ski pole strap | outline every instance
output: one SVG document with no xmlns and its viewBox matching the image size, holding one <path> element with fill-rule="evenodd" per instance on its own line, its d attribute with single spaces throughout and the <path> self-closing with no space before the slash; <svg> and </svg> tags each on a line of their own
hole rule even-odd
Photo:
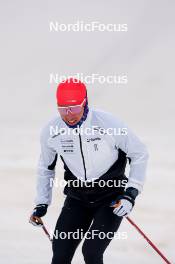
<svg viewBox="0 0 175 264">
<path fill-rule="evenodd" d="M 117 207 L 121 204 L 120 200 L 124 199 L 129 201 L 129 203 L 130 201 L 133 207 L 135 204 L 135 200 L 131 197 L 125 194 L 122 195 L 120 195 L 116 198 L 118 199 L 114 201 L 112 201 L 111 206 L 113 207 Z"/>
</svg>

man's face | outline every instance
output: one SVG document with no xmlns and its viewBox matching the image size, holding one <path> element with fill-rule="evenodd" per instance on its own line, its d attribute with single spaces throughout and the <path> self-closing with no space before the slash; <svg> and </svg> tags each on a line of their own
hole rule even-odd
<svg viewBox="0 0 175 264">
<path fill-rule="evenodd" d="M 71 106 L 60 105 L 57 107 L 66 107 L 67 111 L 64 112 L 66 113 L 61 113 L 63 112 L 59 110 L 59 112 L 61 116 L 61 117 L 68 125 L 73 126 L 77 124 L 81 119 L 83 115 L 84 111 L 84 105 L 81 106 L 80 111 L 79 113 L 75 113 L 72 111 L 71 110 Z"/>
</svg>

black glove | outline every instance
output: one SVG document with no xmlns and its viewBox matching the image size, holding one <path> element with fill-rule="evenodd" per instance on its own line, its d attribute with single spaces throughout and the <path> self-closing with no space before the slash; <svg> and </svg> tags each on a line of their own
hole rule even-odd
<svg viewBox="0 0 175 264">
<path fill-rule="evenodd" d="M 47 212 L 48 205 L 46 204 L 39 204 L 34 208 L 33 213 L 32 215 L 38 217 L 43 217 Z"/>
<path fill-rule="evenodd" d="M 137 197 L 139 193 L 137 189 L 132 187 L 128 187 L 125 191 L 124 194 L 119 196 L 119 200 L 121 199 L 125 199 L 131 202 L 134 207 L 136 197 Z"/>
</svg>

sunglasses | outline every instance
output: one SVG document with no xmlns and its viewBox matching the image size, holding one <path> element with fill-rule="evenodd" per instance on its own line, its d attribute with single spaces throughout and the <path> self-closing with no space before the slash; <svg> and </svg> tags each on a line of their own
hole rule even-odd
<svg viewBox="0 0 175 264">
<path fill-rule="evenodd" d="M 68 106 L 66 107 L 58 106 L 58 111 L 59 111 L 61 115 L 67 115 L 69 111 L 70 112 L 73 114 L 79 114 L 82 110 L 82 108 L 86 100 L 86 97 L 80 105 Z"/>
</svg>

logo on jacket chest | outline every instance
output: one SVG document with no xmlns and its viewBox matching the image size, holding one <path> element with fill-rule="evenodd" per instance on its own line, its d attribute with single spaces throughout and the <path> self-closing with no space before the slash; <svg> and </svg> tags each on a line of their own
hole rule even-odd
<svg viewBox="0 0 175 264">
<path fill-rule="evenodd" d="M 66 140 L 61 140 L 61 147 L 62 151 L 66 154 L 70 154 L 74 153 L 75 148 L 74 141 L 71 139 L 66 139 L 68 140 L 64 139 Z"/>
<path fill-rule="evenodd" d="M 98 142 L 102 140 L 101 139 L 100 137 L 95 137 L 93 138 L 87 138 L 87 142 L 89 143 L 92 142 L 93 144 L 93 149 L 94 151 L 98 151 L 99 149 L 99 147 Z"/>
<path fill-rule="evenodd" d="M 101 140 L 101 138 L 99 137 L 95 137 L 97 138 L 87 138 L 87 142 L 92 142 Z"/>
</svg>

